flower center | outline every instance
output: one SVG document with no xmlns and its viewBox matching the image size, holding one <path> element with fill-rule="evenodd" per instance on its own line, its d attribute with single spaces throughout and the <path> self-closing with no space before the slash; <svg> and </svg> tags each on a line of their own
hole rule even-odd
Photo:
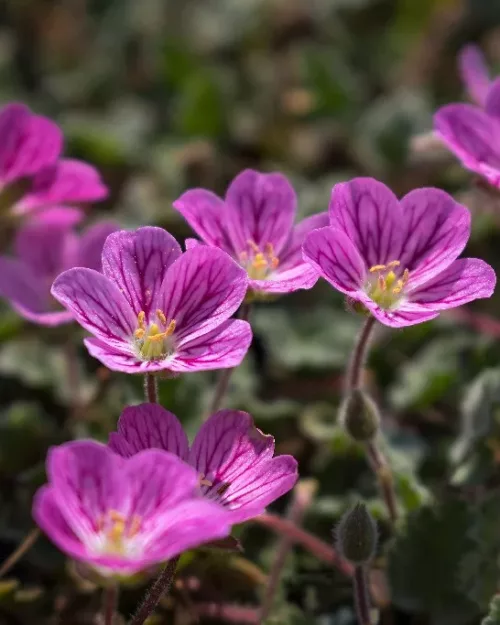
<svg viewBox="0 0 500 625">
<path fill-rule="evenodd" d="M 402 297 L 404 293 L 404 288 L 408 281 L 409 277 L 409 272 L 407 268 L 401 273 L 399 269 L 401 261 L 395 260 L 386 264 L 382 264 L 373 266 L 369 269 L 370 276 L 365 287 L 366 292 L 371 299 L 384 309 L 389 309 L 394 307 Z"/>
<path fill-rule="evenodd" d="M 98 521 L 97 528 L 103 539 L 102 551 L 108 554 L 119 555 L 125 554 L 127 550 L 127 541 L 135 536 L 140 530 L 142 520 L 140 516 L 134 514 L 130 520 L 117 510 L 111 510 Z"/>
<path fill-rule="evenodd" d="M 199 484 L 201 488 L 203 495 L 213 500 L 217 501 L 221 498 L 231 485 L 229 482 L 225 482 L 221 481 L 216 483 L 206 478 L 206 476 L 200 473 L 199 480 Z"/>
<path fill-rule="evenodd" d="M 246 270 L 250 279 L 257 280 L 262 280 L 267 279 L 269 275 L 279 264 L 279 260 L 275 255 L 273 245 L 269 242 L 265 244 L 262 251 L 254 241 L 248 240 L 248 249 L 239 253 L 240 263 Z"/>
<path fill-rule="evenodd" d="M 168 322 L 164 313 L 160 310 L 156 310 L 156 322 L 146 325 L 145 318 L 146 320 L 145 312 L 141 311 L 138 315 L 137 320 L 137 328 L 134 333 L 134 338 L 136 346 L 140 356 L 144 360 L 151 361 L 164 359 L 173 349 L 173 345 L 171 337 L 175 329 L 176 325 L 175 319 Z"/>
</svg>

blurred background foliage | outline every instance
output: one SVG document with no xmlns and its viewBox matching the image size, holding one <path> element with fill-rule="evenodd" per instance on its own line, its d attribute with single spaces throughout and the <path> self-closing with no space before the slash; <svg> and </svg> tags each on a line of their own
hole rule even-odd
<svg viewBox="0 0 500 625">
<path fill-rule="evenodd" d="M 465 98 L 456 70 L 456 52 L 468 41 L 480 42 L 493 68 L 500 69 L 500 0 L 0 0 L 0 100 L 21 100 L 63 125 L 67 154 L 88 160 L 99 168 L 112 192 L 109 200 L 88 210 L 90 221 L 110 215 L 127 228 L 153 223 L 163 226 L 182 240 L 191 233 L 170 205 L 187 187 L 202 186 L 222 193 L 232 177 L 244 167 L 284 171 L 296 187 L 302 216 L 326 209 L 332 184 L 360 174 L 379 177 L 400 195 L 417 186 L 439 186 L 455 194 L 474 213 L 474 231 L 468 251 L 500 269 L 500 196 L 478 183 L 448 155 L 428 147 L 433 112 L 440 104 Z M 381 544 L 374 566 L 378 580 L 376 598 L 382 624 L 413 623 L 456 625 L 479 622 L 500 582 L 500 353 L 499 296 L 441 316 L 437 321 L 399 331 L 380 328 L 367 367 L 368 386 L 382 407 L 388 454 L 394 468 L 400 508 L 405 516 L 392 537 L 376 487 L 361 450 L 347 438 L 336 421 L 344 368 L 360 321 L 325 283 L 314 289 L 255 306 L 252 319 L 255 337 L 249 357 L 232 378 L 227 404 L 251 412 L 260 428 L 275 435 L 279 452 L 296 455 L 302 476 L 316 479 L 319 488 L 303 522 L 306 528 L 329 542 L 334 521 L 359 495 L 366 499 L 380 523 Z M 0 561 L 5 560 L 33 527 L 30 512 L 32 494 L 43 481 L 46 448 L 74 437 L 107 438 L 124 405 L 142 400 L 142 379 L 108 372 L 86 354 L 80 328 L 41 329 L 23 322 L 2 302 L 0 310 Z M 186 556 L 173 596 L 153 623 L 255 622 L 255 607 L 264 586 L 277 538 L 267 529 L 249 524 L 238 531 L 245 553 Z M 100 595 L 45 539 L 40 539 L 0 582 L 0 622 L 9 625 L 80 625 L 94 623 Z M 289 559 L 269 625 L 351 625 L 354 621 L 350 580 L 298 547 Z M 191 436 L 195 432 L 210 401 L 217 375 L 209 372 L 161 382 L 161 403 L 180 417 Z M 121 612 L 129 615 L 144 589 L 140 586 L 122 595 Z M 498 623 L 498 604 L 493 604 L 488 623 Z M 225 604 L 217 614 L 212 602 Z"/>
</svg>

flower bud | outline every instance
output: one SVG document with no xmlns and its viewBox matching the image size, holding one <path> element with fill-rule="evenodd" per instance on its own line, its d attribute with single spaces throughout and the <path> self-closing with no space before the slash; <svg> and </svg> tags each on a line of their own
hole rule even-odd
<svg viewBox="0 0 500 625">
<path fill-rule="evenodd" d="M 378 533 L 376 524 L 373 518 L 363 503 L 358 503 L 342 517 L 337 527 L 336 534 L 338 549 L 344 558 L 356 565 L 364 564 L 370 561 L 374 555 L 376 549 Z"/>
<path fill-rule="evenodd" d="M 354 389 L 348 393 L 341 407 L 341 421 L 346 431 L 355 441 L 362 442 L 369 442 L 375 437 L 379 427 L 380 419 L 378 408 L 369 395 L 360 389 Z"/>
</svg>

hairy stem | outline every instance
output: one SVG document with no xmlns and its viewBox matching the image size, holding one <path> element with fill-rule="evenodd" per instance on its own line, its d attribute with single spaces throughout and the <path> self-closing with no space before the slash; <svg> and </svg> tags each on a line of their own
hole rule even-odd
<svg viewBox="0 0 500 625">
<path fill-rule="evenodd" d="M 293 546 L 294 542 L 292 538 L 288 535 L 284 534 L 277 544 L 275 551 L 275 556 L 273 560 L 265 589 L 259 617 L 259 623 L 264 623 L 271 612 L 281 576 L 289 553 Z M 294 490 L 292 502 L 287 516 L 289 521 L 298 527 L 301 525 L 305 514 L 310 505 L 317 487 L 313 481 L 299 482 Z"/>
<path fill-rule="evenodd" d="M 220 409 L 225 398 L 231 377 L 236 368 L 229 368 L 222 371 L 217 382 L 209 412 L 206 416 L 207 419 L 212 414 Z M 249 303 L 243 303 L 240 308 L 238 316 L 240 320 L 248 321 L 249 319 L 251 307 Z"/>
<path fill-rule="evenodd" d="M 129 625 L 142 625 L 146 620 L 155 610 L 163 595 L 168 593 L 172 587 L 179 558 L 179 556 L 170 560 L 147 593 L 142 603 L 134 616 L 129 623 Z"/>
<path fill-rule="evenodd" d="M 144 383 L 144 389 L 146 401 L 150 403 L 159 403 L 158 396 L 158 384 L 157 379 L 155 375 L 150 373 L 146 373 Z"/>
<path fill-rule="evenodd" d="M 364 365 L 367 357 L 370 340 L 375 326 L 376 320 L 373 316 L 369 316 L 362 327 L 353 351 L 346 378 L 347 390 L 353 390 L 360 387 Z"/>
<path fill-rule="evenodd" d="M 37 528 L 33 528 L 24 539 L 22 543 L 18 547 L 3 563 L 0 567 L 0 578 L 4 576 L 23 556 L 35 543 L 40 535 L 40 530 Z"/>
<path fill-rule="evenodd" d="M 359 565 L 355 567 L 353 581 L 356 613 L 359 625 L 371 625 L 370 606 L 369 593 L 366 572 L 364 565 Z"/>
<path fill-rule="evenodd" d="M 118 600 L 119 592 L 119 588 L 118 584 L 113 584 L 103 589 L 103 619 L 104 625 L 113 625 L 114 621 L 114 617 L 117 611 Z"/>
<path fill-rule="evenodd" d="M 352 576 L 354 570 L 352 565 L 339 556 L 335 549 L 325 542 L 308 532 L 291 521 L 269 513 L 265 513 L 252 519 L 255 522 L 268 527 L 278 533 L 287 536 L 294 543 L 299 544 L 322 561 L 333 565 L 347 576 Z"/>
<path fill-rule="evenodd" d="M 396 498 L 392 473 L 390 466 L 375 437 L 372 441 L 366 443 L 365 448 L 366 454 L 371 467 L 377 479 L 381 495 L 385 503 L 389 517 L 392 523 L 396 521 L 398 516 Z M 367 355 L 371 337 L 377 320 L 371 316 L 364 323 L 354 348 L 346 378 L 347 388 L 347 392 L 361 388 L 362 384 L 362 374 Z"/>
</svg>

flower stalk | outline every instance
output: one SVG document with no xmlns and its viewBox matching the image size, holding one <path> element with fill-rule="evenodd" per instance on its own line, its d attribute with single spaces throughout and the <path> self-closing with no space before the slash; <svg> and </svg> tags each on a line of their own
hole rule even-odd
<svg viewBox="0 0 500 625">
<path fill-rule="evenodd" d="M 142 625 L 146 620 L 154 611 L 158 605 L 162 597 L 169 592 L 172 586 L 174 579 L 179 557 L 174 557 L 166 565 L 144 599 L 137 612 L 128 624 L 131 625 Z"/>
<path fill-rule="evenodd" d="M 119 588 L 118 584 L 111 584 L 104 589 L 103 594 L 103 619 L 104 625 L 113 625 L 115 615 L 117 611 L 118 600 L 119 594 Z"/>
<path fill-rule="evenodd" d="M 364 564 L 360 564 L 355 567 L 353 580 L 355 603 L 356 612 L 358 623 L 360 625 L 372 625 L 370 614 L 370 604 L 366 570 Z"/>
<path fill-rule="evenodd" d="M 159 403 L 158 388 L 158 384 L 157 377 L 151 373 L 147 373 L 145 376 L 144 385 L 145 397 L 147 402 L 152 403 Z"/>
<path fill-rule="evenodd" d="M 398 516 L 397 505 L 392 472 L 389 464 L 377 441 L 376 432 L 371 440 L 362 440 L 370 466 L 378 481 L 380 491 L 388 512 L 391 523 L 395 523 Z M 375 317 L 371 316 L 364 323 L 354 348 L 347 374 L 347 395 L 356 391 L 361 390 L 363 370 L 376 321 Z"/>
</svg>

